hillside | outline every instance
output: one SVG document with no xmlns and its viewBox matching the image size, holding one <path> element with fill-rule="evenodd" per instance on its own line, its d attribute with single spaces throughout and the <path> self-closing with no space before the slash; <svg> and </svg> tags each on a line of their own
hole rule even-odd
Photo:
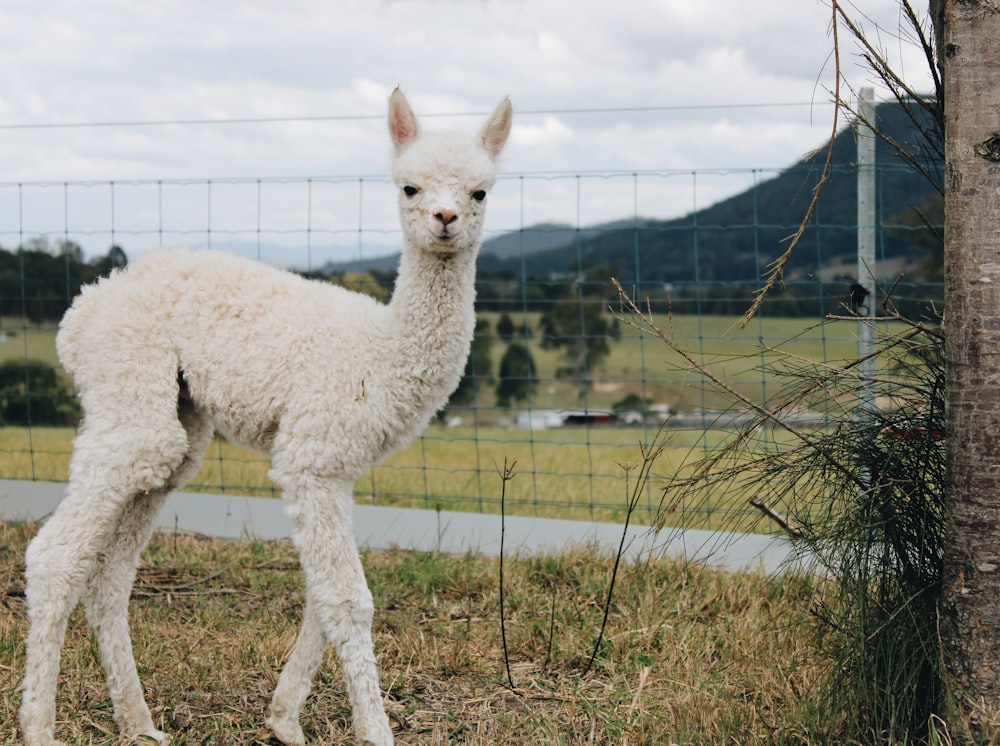
<svg viewBox="0 0 1000 746">
<path fill-rule="evenodd" d="M 825 148 L 811 158 L 803 160 L 757 187 L 678 219 L 588 229 L 587 236 L 577 236 L 562 246 L 527 254 L 522 260 L 525 273 L 545 278 L 561 272 L 576 272 L 578 267 L 604 267 L 626 283 L 729 283 L 756 282 L 768 265 L 784 251 L 784 240 L 797 229 L 809 203 L 826 155 Z M 856 254 L 857 191 L 856 148 L 853 130 L 846 128 L 835 138 L 832 178 L 822 187 L 815 218 L 785 274 L 790 279 L 819 275 L 825 267 L 848 264 Z M 875 149 L 878 170 L 876 212 L 882 221 L 893 223 L 906 221 L 914 208 L 934 199 L 938 192 L 929 180 L 903 161 L 891 146 L 880 139 Z M 921 158 L 918 131 L 900 105 L 882 104 L 877 113 L 881 132 Z M 926 253 L 914 231 L 888 231 L 882 234 L 880 248 L 885 258 L 911 265 Z M 484 245 L 479 269 L 486 273 L 521 272 L 522 258 L 506 259 L 489 253 Z M 928 158 L 930 170 L 940 174 L 940 163 Z"/>
<path fill-rule="evenodd" d="M 505 233 L 485 241 L 481 249 L 481 256 L 499 259 L 520 259 L 522 254 L 529 255 L 559 249 L 576 243 L 580 238 L 587 240 L 594 239 L 609 231 L 634 227 L 637 223 L 631 219 L 577 229 L 573 226 L 566 224 L 543 223 L 527 227 L 522 230 Z M 639 225 L 644 225 L 649 221 L 641 221 Z M 480 269 L 484 268 L 481 262 Z"/>
<path fill-rule="evenodd" d="M 756 187 L 674 220 L 625 220 L 582 228 L 545 222 L 484 241 L 479 260 L 479 306 L 499 310 L 557 296 L 559 291 L 545 289 L 577 277 L 582 267 L 598 293 L 612 275 L 655 301 L 669 298 L 675 310 L 728 313 L 741 312 L 772 261 L 781 254 L 805 215 L 827 154 L 825 147 Z M 915 120 L 925 125 L 930 117 L 916 106 L 908 111 L 898 104 L 880 104 L 876 112 L 882 136 L 876 144 L 877 184 L 876 214 L 882 223 L 901 227 L 879 233 L 878 256 L 886 277 L 907 274 L 897 294 L 922 305 L 928 293 L 940 292 L 906 284 L 933 280 L 918 264 L 928 256 L 928 232 L 913 229 L 915 207 L 931 215 L 940 215 L 940 198 L 932 180 L 910 165 L 886 139 L 898 144 L 940 183 L 942 166 L 939 154 L 928 155 Z M 834 141 L 832 174 L 822 188 L 814 217 L 786 269 L 783 313 L 799 315 L 834 311 L 856 272 L 857 174 L 855 132 L 845 125 Z M 399 254 L 366 261 L 327 265 L 325 271 L 362 271 L 369 268 L 394 273 Z M 834 283 L 825 291 L 817 283 Z M 528 279 L 526 292 L 520 284 Z"/>
<path fill-rule="evenodd" d="M 481 255 L 501 260 L 519 258 L 522 254 L 529 255 L 554 250 L 573 244 L 579 236 L 589 239 L 594 238 L 608 231 L 634 225 L 635 221 L 629 220 L 610 223 L 579 229 L 567 224 L 547 223 L 536 224 L 519 231 L 507 232 L 484 241 L 481 251 Z M 345 272 L 361 272 L 374 269 L 385 272 L 395 272 L 399 262 L 399 252 L 366 259 L 343 262 L 330 262 L 319 269 L 322 273 Z"/>
</svg>

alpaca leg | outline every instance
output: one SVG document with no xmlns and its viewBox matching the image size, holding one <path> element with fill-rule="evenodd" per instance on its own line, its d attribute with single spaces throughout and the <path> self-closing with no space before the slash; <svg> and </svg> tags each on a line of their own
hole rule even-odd
<svg viewBox="0 0 1000 746">
<path fill-rule="evenodd" d="M 30 624 L 26 642 L 26 656 L 20 719 L 25 746 L 56 746 L 62 744 L 54 739 L 55 719 L 55 699 L 61 651 L 68 617 L 78 601 L 91 564 L 85 557 L 95 555 L 102 542 L 100 520 L 92 515 L 81 530 L 75 530 L 71 516 L 71 495 L 41 528 L 29 545 L 26 554 L 26 594 Z M 70 532 L 74 539 L 70 544 L 61 543 L 59 536 Z"/>
<path fill-rule="evenodd" d="M 307 674 L 315 660 L 319 637 L 311 617 L 315 613 L 325 638 L 334 645 L 340 661 L 351 707 L 355 733 L 359 743 L 369 746 L 390 746 L 394 741 L 383 706 L 371 634 L 371 627 L 374 609 L 372 597 L 366 583 L 353 531 L 352 481 L 340 479 L 300 479 L 284 480 L 276 469 L 274 475 L 285 490 L 289 514 L 295 525 L 294 539 L 299 552 L 306 580 L 307 608 L 313 609 L 304 621 L 305 648 L 301 655 L 292 653 L 297 667 L 279 687 L 280 692 L 295 692 L 299 698 L 309 687 Z"/>
<path fill-rule="evenodd" d="M 166 491 L 139 496 L 125 508 L 104 553 L 100 556 L 88 581 L 83 597 L 87 618 L 95 633 L 111 699 L 114 706 L 114 718 L 122 734 L 133 737 L 146 736 L 162 743 L 169 742 L 168 736 L 154 727 L 151 715 L 144 698 L 133 655 L 128 620 L 128 605 L 139 556 L 150 537 L 155 518 L 167 495 Z"/>
<path fill-rule="evenodd" d="M 20 718 L 25 741 L 30 746 L 48 746 L 59 743 L 54 740 L 55 699 L 61 650 L 69 615 L 80 599 L 89 576 L 94 572 L 98 556 L 108 549 L 108 538 L 121 511 L 121 501 L 96 500 L 91 507 L 83 497 L 70 492 L 29 545 L 26 554 L 26 594 L 30 624 L 26 642 L 26 657 Z"/>
<path fill-rule="evenodd" d="M 277 739 L 287 746 L 300 746 L 306 742 L 299 722 L 300 713 L 310 691 L 312 681 L 322 661 L 328 643 L 314 604 L 307 596 L 303 620 L 292 652 L 281 673 L 272 700 L 267 724 Z"/>
<path fill-rule="evenodd" d="M 110 550 L 109 544 L 128 504 L 138 496 L 163 489 L 183 458 L 187 448 L 187 435 L 174 419 L 173 427 L 151 432 L 125 428 L 107 429 L 86 425 L 77 439 L 66 496 L 26 550 L 26 595 L 30 625 L 26 643 L 26 657 L 20 718 L 25 741 L 30 746 L 50 746 L 59 742 L 54 740 L 55 698 L 61 650 L 69 615 L 80 599 L 88 579 L 95 570 L 98 557 Z"/>
<path fill-rule="evenodd" d="M 199 468 L 202 455 L 213 434 L 212 422 L 195 409 L 188 399 L 182 398 L 178 410 L 178 416 L 187 433 L 188 451 L 183 460 L 162 490 L 140 496 L 127 505 L 118 521 L 115 531 L 89 579 L 83 597 L 88 619 L 95 632 L 114 709 L 116 723 L 123 734 L 131 736 L 145 735 L 161 742 L 168 741 L 168 736 L 155 728 L 143 694 L 133 655 L 128 620 L 128 604 L 140 554 L 151 536 L 156 516 L 170 491 L 184 484 Z"/>
</svg>

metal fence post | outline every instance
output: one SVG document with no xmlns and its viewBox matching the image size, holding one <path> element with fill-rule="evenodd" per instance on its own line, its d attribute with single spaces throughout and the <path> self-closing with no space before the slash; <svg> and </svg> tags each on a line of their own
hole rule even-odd
<svg viewBox="0 0 1000 746">
<path fill-rule="evenodd" d="M 875 150 L 876 146 L 874 94 L 871 86 L 860 89 L 858 104 L 859 120 L 856 127 L 858 184 L 857 211 L 857 282 L 864 290 L 861 302 L 852 305 L 859 317 L 858 326 L 858 349 L 860 382 L 858 400 L 859 419 L 863 422 L 870 422 L 875 412 L 874 378 L 876 373 L 874 330 L 871 321 L 877 307 L 875 271 L 876 215 L 875 205 L 876 187 L 876 171 Z"/>
</svg>

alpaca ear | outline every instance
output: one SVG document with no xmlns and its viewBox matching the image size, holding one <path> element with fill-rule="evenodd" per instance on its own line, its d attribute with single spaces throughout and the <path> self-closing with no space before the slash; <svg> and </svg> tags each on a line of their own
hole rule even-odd
<svg viewBox="0 0 1000 746">
<path fill-rule="evenodd" d="M 396 87 L 390 96 L 388 118 L 389 128 L 392 141 L 394 145 L 396 154 L 399 155 L 419 134 L 419 126 L 416 118 L 400 88 Z"/>
<path fill-rule="evenodd" d="M 479 137 L 483 145 L 494 159 L 499 155 L 507 140 L 511 130 L 512 114 L 512 106 L 509 98 L 505 98 L 497 107 L 480 132 Z"/>
</svg>

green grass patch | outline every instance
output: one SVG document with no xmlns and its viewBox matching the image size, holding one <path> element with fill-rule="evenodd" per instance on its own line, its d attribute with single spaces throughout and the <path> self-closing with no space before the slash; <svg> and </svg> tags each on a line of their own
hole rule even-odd
<svg viewBox="0 0 1000 746">
<path fill-rule="evenodd" d="M 502 483 L 500 472 L 504 463 L 514 464 L 515 477 L 507 483 L 505 501 L 507 514 L 623 522 L 634 482 L 625 478 L 636 473 L 642 461 L 642 446 L 649 444 L 657 432 L 628 428 L 566 428 L 537 432 L 506 428 L 448 428 L 433 426 L 420 438 L 361 477 L 355 485 L 356 501 L 376 505 L 499 513 Z M 65 482 L 72 449 L 73 428 L 0 428 L 0 478 Z M 201 469 L 186 487 L 185 491 L 277 497 L 281 493 L 268 477 L 269 461 L 265 456 L 217 438 L 207 449 Z M 725 431 L 698 432 L 680 430 L 669 434 L 667 443 L 638 502 L 632 520 L 639 523 L 651 523 L 673 498 L 664 489 L 685 475 L 726 436 Z M 758 527 L 758 516 L 741 495 L 739 502 L 729 501 L 721 487 L 710 505 L 673 505 L 666 524 L 705 528 Z"/>
<path fill-rule="evenodd" d="M 34 323 L 12 318 L 4 317 L 0 319 L 0 361 L 33 359 L 55 366 L 60 366 L 55 348 L 56 324 L 51 322 Z"/>
<path fill-rule="evenodd" d="M 463 426 L 451 428 L 432 425 L 421 438 L 373 469 L 356 482 L 356 499 L 373 504 L 499 513 L 501 481 L 497 472 L 501 464 L 516 462 L 516 477 L 507 486 L 507 510 L 512 514 L 608 521 L 623 521 L 631 490 L 625 476 L 642 461 L 642 449 L 658 438 L 655 427 L 565 428 L 531 432 L 514 427 L 518 410 L 497 409 L 489 382 L 482 389 L 475 413 L 462 409 Z M 843 361 L 857 353 L 854 323 L 816 325 L 805 319 L 763 318 L 740 330 L 733 317 L 660 317 L 656 318 L 721 380 L 753 401 L 768 401 L 784 386 L 779 359 Z M 531 404 L 534 408 L 609 408 L 630 393 L 689 413 L 730 407 L 731 396 L 708 383 L 667 346 L 622 323 L 620 339 L 612 344 L 611 353 L 596 372 L 584 402 L 579 399 L 577 383 L 554 377 L 561 363 L 556 351 L 542 349 L 537 338 L 529 339 L 541 380 Z M 713 529 L 766 530 L 740 490 L 725 484 L 715 485 L 709 499 L 689 500 L 671 488 L 692 474 L 695 465 L 727 438 L 726 430 L 670 429 L 662 443 L 665 447 L 636 506 L 633 520 Z M 0 428 L 0 478 L 65 481 L 73 436 L 71 428 Z M 218 440 L 209 447 L 201 470 L 187 490 L 273 497 L 278 492 L 267 476 L 267 457 Z M 5 319 L 8 341 L 0 345 L 0 358 L 21 359 L 26 348 L 33 358 L 55 362 L 53 325 L 24 326 Z M 761 439 L 761 451 L 783 447 L 780 440 L 767 433 Z M 491 350 L 497 366 L 506 346 L 498 341 Z M 811 403 L 820 410 L 841 404 L 818 399 Z M 498 314 L 484 314 L 494 329 Z M 537 315 L 528 315 L 529 325 L 537 329 Z"/>
</svg>

